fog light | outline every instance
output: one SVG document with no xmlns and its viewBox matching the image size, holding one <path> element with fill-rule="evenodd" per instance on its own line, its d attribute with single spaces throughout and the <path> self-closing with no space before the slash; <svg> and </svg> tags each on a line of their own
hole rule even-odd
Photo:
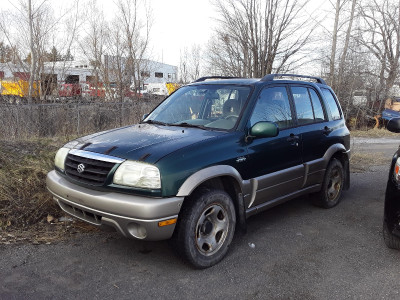
<svg viewBox="0 0 400 300">
<path fill-rule="evenodd" d="M 127 227 L 128 230 L 130 234 L 134 237 L 139 239 L 143 239 L 146 238 L 147 234 L 147 231 L 145 227 L 139 224 L 135 223 L 129 223 Z"/>
</svg>

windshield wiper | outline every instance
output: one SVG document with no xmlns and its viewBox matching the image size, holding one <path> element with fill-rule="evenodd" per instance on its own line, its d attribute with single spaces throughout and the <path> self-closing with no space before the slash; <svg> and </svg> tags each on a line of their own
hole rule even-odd
<svg viewBox="0 0 400 300">
<path fill-rule="evenodd" d="M 152 120 L 148 120 L 143 122 L 144 123 L 153 124 L 166 126 L 170 124 L 168 124 L 160 121 Z"/>
<path fill-rule="evenodd" d="M 198 125 L 185 122 L 182 122 L 180 123 L 169 124 L 172 126 L 185 127 L 199 128 L 200 129 L 206 130 L 210 129 L 202 125 Z"/>
</svg>

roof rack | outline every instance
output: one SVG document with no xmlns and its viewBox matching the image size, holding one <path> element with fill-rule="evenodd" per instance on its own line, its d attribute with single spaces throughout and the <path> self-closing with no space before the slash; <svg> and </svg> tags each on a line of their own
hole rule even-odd
<svg viewBox="0 0 400 300">
<path fill-rule="evenodd" d="M 241 77 L 237 77 L 223 76 L 205 76 L 207 77 L 202 77 L 194 81 L 195 82 L 200 82 L 208 80 L 219 79 L 234 79 L 239 78 Z"/>
<path fill-rule="evenodd" d="M 318 83 L 326 85 L 326 83 L 322 78 L 310 76 L 303 75 L 289 74 L 268 74 L 261 79 L 261 81 L 272 81 L 276 78 L 274 77 L 295 77 L 309 79 L 315 80 Z"/>
</svg>

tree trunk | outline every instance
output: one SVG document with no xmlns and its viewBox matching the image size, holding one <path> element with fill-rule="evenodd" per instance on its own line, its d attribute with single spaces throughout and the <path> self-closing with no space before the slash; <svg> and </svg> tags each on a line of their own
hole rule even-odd
<svg viewBox="0 0 400 300">
<path fill-rule="evenodd" d="M 335 63 L 336 50 L 337 44 L 337 40 L 338 28 L 340 9 L 340 1 L 342 0 L 337 0 L 336 2 L 335 15 L 335 19 L 333 32 L 332 37 L 332 47 L 331 52 L 330 63 L 329 82 L 330 86 L 333 86 L 334 84 Z"/>
<path fill-rule="evenodd" d="M 346 34 L 345 43 L 344 47 L 339 66 L 339 72 L 337 80 L 337 84 L 338 92 L 340 92 L 345 63 L 348 49 L 349 45 L 350 38 L 354 16 L 355 8 L 357 0 L 352 0 L 351 14 L 350 17 L 349 23 Z M 339 98 L 339 93 L 338 96 Z"/>
<path fill-rule="evenodd" d="M 28 11 L 29 31 L 29 35 L 30 45 L 31 57 L 30 74 L 29 81 L 28 102 L 30 105 L 32 102 L 33 91 L 34 85 L 34 77 L 36 69 L 36 53 L 34 45 L 33 28 L 33 22 L 32 5 L 31 0 L 28 0 Z"/>
</svg>

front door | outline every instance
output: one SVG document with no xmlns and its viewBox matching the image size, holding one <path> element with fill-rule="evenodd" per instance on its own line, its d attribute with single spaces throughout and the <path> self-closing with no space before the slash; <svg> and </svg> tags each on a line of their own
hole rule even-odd
<svg viewBox="0 0 400 300">
<path fill-rule="evenodd" d="M 271 138 L 260 138 L 250 141 L 248 145 L 248 155 L 246 179 L 253 179 L 253 187 L 256 186 L 256 196 L 248 203 L 249 207 L 253 207 L 257 205 L 289 194 L 296 191 L 302 186 L 304 173 L 301 154 L 302 141 L 294 122 L 292 115 L 292 111 L 288 95 L 287 86 L 274 86 L 263 89 L 260 94 L 249 121 L 249 128 L 258 122 L 263 121 L 269 121 L 277 124 L 279 128 L 279 135 Z"/>
</svg>

